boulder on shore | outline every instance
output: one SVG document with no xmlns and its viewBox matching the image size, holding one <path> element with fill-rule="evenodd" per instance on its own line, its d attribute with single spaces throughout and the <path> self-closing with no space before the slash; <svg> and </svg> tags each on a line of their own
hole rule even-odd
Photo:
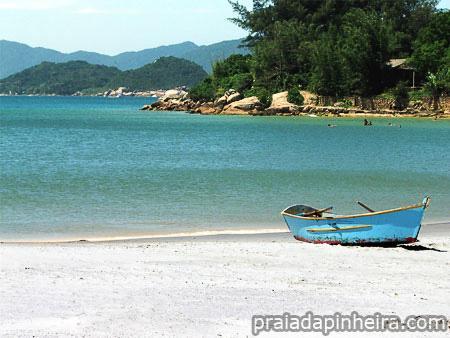
<svg viewBox="0 0 450 338">
<path fill-rule="evenodd" d="M 193 111 L 196 113 L 207 115 L 216 114 L 220 112 L 220 110 L 216 109 L 213 102 L 209 102 L 201 104 L 198 108 L 197 108 Z"/>
<path fill-rule="evenodd" d="M 243 98 L 241 94 L 233 89 L 230 89 L 224 93 L 224 95 L 217 99 L 213 104 L 217 107 L 222 108 L 226 105 L 240 100 Z"/>
<path fill-rule="evenodd" d="M 214 105 L 218 107 L 222 106 L 223 107 L 227 102 L 227 95 L 226 97 L 225 95 L 217 99 L 214 103 Z"/>
<path fill-rule="evenodd" d="M 167 90 L 161 98 L 162 102 L 163 101 L 171 99 L 181 99 L 186 97 L 187 96 L 187 92 L 183 90 L 179 89 L 170 89 L 172 90 Z"/>
<path fill-rule="evenodd" d="M 304 100 L 304 105 L 316 105 L 317 101 L 318 98 L 316 94 L 312 93 L 313 92 L 305 91 L 301 90 L 300 93 L 303 96 Z"/>
<path fill-rule="evenodd" d="M 241 94 L 238 92 L 236 92 L 232 94 L 227 97 L 226 102 L 228 104 L 230 104 L 237 101 L 241 100 L 243 98 Z"/>
<path fill-rule="evenodd" d="M 231 103 L 226 105 L 223 109 L 221 114 L 236 115 L 247 115 L 258 114 L 263 108 L 263 106 L 259 100 L 255 95 L 251 97 L 245 98 Z"/>
<path fill-rule="evenodd" d="M 293 104 L 288 101 L 288 91 L 277 93 L 272 95 L 272 101 L 271 105 L 266 111 L 268 115 L 287 114 L 295 114 L 299 112 L 299 108 L 297 105 Z"/>
</svg>

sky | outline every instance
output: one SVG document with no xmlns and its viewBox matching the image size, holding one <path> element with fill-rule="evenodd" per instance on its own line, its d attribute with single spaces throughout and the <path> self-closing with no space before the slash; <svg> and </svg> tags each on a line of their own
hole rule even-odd
<svg viewBox="0 0 450 338">
<path fill-rule="evenodd" d="M 245 37 L 247 33 L 226 19 L 235 16 L 227 0 L 32 0 L 0 0 L 0 39 L 10 40 L 25 43 L 34 47 L 43 47 L 55 49 L 64 52 L 73 52 L 79 50 L 93 51 L 112 55 L 126 51 L 137 50 L 188 41 L 201 45 Z M 439 7 L 450 8 L 450 0 L 441 0 Z M 239 0 L 243 4 L 251 8 L 252 0 Z"/>
</svg>

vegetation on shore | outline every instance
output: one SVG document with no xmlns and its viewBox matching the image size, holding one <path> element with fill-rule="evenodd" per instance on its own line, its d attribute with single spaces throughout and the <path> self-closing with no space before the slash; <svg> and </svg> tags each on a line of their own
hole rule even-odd
<svg viewBox="0 0 450 338">
<path fill-rule="evenodd" d="M 207 77 L 207 73 L 198 65 L 190 61 L 173 57 L 163 57 L 154 62 L 135 70 L 121 72 L 118 68 L 90 64 L 84 61 L 72 61 L 65 63 L 55 63 L 45 62 L 8 77 L 0 81 L 0 93 L 41 94 L 71 95 L 77 92 L 93 93 L 123 86 L 131 90 L 147 90 L 168 89 L 180 86 L 193 86 Z"/>
<path fill-rule="evenodd" d="M 295 99 L 295 91 L 306 89 L 323 96 L 339 98 L 350 96 L 360 96 L 369 97 L 388 92 L 395 96 L 397 105 L 402 108 L 409 99 L 408 85 L 393 75 L 388 60 L 398 58 L 407 58 L 409 65 L 415 69 L 417 81 L 424 81 L 424 92 L 437 99 L 442 93 L 450 91 L 450 12 L 436 9 L 436 0 L 402 0 L 393 2 L 389 0 L 312 1 L 308 0 L 253 0 L 253 9 L 248 9 L 237 1 L 229 1 L 237 16 L 232 21 L 250 33 L 244 43 L 252 50 L 252 56 L 233 56 L 216 64 L 211 75 L 191 91 L 191 98 L 211 101 L 220 96 L 229 88 L 236 89 L 247 97 L 255 95 L 267 105 L 273 92 L 290 91 L 290 101 Z"/>
</svg>

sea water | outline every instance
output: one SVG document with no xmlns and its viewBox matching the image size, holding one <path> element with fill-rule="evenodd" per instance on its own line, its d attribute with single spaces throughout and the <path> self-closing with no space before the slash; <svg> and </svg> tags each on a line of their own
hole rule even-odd
<svg viewBox="0 0 450 338">
<path fill-rule="evenodd" d="M 175 112 L 143 112 L 138 109 L 154 99 L 141 98 L 56 97 L 0 97 L 0 240 L 52 240 L 150 236 L 154 235 L 222 231 L 257 230 L 285 228 L 279 212 L 287 206 L 300 203 L 322 208 L 333 206 L 338 214 L 365 211 L 354 203 L 358 199 L 377 211 L 417 203 L 427 194 L 433 199 L 425 218 L 426 223 L 450 221 L 450 120 L 373 118 L 373 127 L 363 127 L 363 119 L 289 117 L 204 116 Z"/>
</svg>

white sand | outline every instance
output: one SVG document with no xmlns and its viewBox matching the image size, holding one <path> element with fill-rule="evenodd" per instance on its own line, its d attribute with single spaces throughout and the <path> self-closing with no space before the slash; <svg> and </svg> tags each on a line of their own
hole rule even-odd
<svg viewBox="0 0 450 338">
<path fill-rule="evenodd" d="M 414 314 L 443 314 L 450 317 L 450 224 L 422 236 L 420 244 L 427 248 L 436 249 L 415 251 L 402 248 L 378 248 L 346 247 L 308 244 L 295 241 L 286 234 L 255 235 L 132 241 L 128 242 L 53 244 L 0 244 L 0 336 L 111 336 L 116 337 L 145 336 L 234 337 L 251 336 L 251 315 L 256 314 L 281 314 L 285 312 L 301 315 L 310 310 L 318 314 L 331 314 L 337 311 L 348 313 L 355 310 L 363 314 L 378 312 L 403 316 Z M 410 337 L 412 334 L 396 334 L 395 337 Z"/>
</svg>

